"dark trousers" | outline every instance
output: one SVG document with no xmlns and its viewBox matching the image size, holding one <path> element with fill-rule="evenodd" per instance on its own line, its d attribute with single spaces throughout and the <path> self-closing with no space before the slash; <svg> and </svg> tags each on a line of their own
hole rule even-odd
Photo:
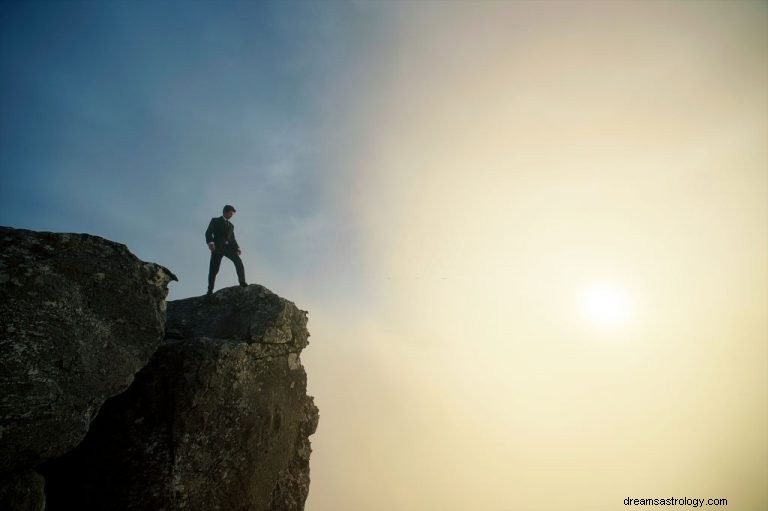
<svg viewBox="0 0 768 511">
<path fill-rule="evenodd" d="M 245 283 L 245 278 L 244 267 L 241 259 L 235 250 L 230 249 L 224 250 L 217 249 L 211 253 L 208 281 L 208 290 L 212 292 L 215 282 L 216 276 L 220 268 L 220 265 L 223 257 L 226 257 L 234 263 L 238 278 L 239 283 L 241 284 Z"/>
</svg>

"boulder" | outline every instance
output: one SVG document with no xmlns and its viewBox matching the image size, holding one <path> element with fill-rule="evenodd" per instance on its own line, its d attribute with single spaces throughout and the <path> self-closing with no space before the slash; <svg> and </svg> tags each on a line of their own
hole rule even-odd
<svg viewBox="0 0 768 511">
<path fill-rule="evenodd" d="M 62 455 L 79 444 L 86 434 L 93 419 L 106 399 L 124 391 L 131 383 L 136 372 L 146 365 L 164 338 L 165 299 L 169 282 L 177 279 L 170 271 L 159 265 L 141 261 L 123 245 L 93 235 L 40 232 L 0 227 L 0 396 L 0 477 L 17 477 L 44 461 Z"/>
</svg>

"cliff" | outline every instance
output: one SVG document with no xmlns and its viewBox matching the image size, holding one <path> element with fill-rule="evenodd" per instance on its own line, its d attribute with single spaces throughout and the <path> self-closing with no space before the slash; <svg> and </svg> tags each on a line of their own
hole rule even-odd
<svg viewBox="0 0 768 511">
<path fill-rule="evenodd" d="M 116 261 L 112 252 L 131 255 L 124 246 L 86 235 L 54 235 L 68 240 L 45 238 L 52 250 L 36 248 L 36 252 L 65 255 L 75 269 L 58 288 L 65 290 L 80 289 L 81 302 L 65 300 L 68 306 L 102 314 L 110 328 L 79 327 L 62 321 L 39 303 L 53 301 L 51 291 L 33 287 L 34 275 L 25 277 L 33 249 L 27 248 L 12 266 L 4 255 L 0 269 L 17 292 L 12 315 L 3 310 L 2 332 L 13 327 L 13 340 L 2 340 L 3 430 L 4 482 L 0 483 L 0 505 L 4 509 L 42 509 L 40 487 L 45 477 L 45 509 L 230 510 L 290 511 L 303 509 L 309 486 L 309 437 L 316 429 L 319 412 L 306 392 L 306 376 L 299 355 L 307 343 L 306 312 L 260 286 L 224 289 L 211 296 L 167 302 L 167 323 L 164 297 L 172 274 L 163 268 L 136 260 L 137 274 L 128 273 L 124 261 L 115 275 L 104 269 Z M 69 442 L 51 447 L 37 435 L 25 440 L 19 435 L 6 436 L 5 432 L 38 423 L 38 417 L 16 408 L 19 403 L 36 403 L 54 419 L 68 413 L 49 411 L 60 401 L 72 402 L 68 389 L 61 385 L 58 399 L 41 391 L 33 398 L 34 381 L 91 374 L 117 376 L 122 385 L 94 393 L 79 407 L 69 406 L 81 414 L 77 426 L 53 419 L 46 430 L 48 439 L 69 438 Z M 70 364 L 41 364 L 35 373 L 26 353 L 58 353 L 60 336 L 71 336 L 71 344 L 82 346 L 88 334 L 95 337 Z M 153 340 L 142 350 L 133 343 L 121 350 L 144 359 L 117 360 L 115 345 L 141 334 Z M 17 253 L 22 239 L 33 239 L 42 234 L 25 232 L 15 238 L 5 229 L 9 243 L 3 242 L 3 253 Z M 135 295 L 154 302 L 154 307 L 140 306 L 126 299 Z M 90 245 L 90 251 L 63 247 L 74 239 Z M 6 376 L 5 359 L 17 361 L 11 379 Z M 95 387 L 90 376 L 83 379 L 80 394 Z M 33 289 L 38 292 L 27 306 L 20 297 Z M 108 283 L 105 295 L 95 293 L 100 283 Z M 32 324 L 37 332 L 51 332 L 45 336 L 32 335 Z M 6 395 L 16 396 L 14 401 L 6 403 Z M 144 323 L 154 318 L 153 329 Z M 133 294 L 116 290 L 133 289 Z"/>
</svg>

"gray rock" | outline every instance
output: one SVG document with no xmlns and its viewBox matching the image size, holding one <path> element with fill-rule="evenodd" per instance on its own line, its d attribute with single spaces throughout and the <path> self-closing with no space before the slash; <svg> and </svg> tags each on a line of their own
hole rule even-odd
<svg viewBox="0 0 768 511">
<path fill-rule="evenodd" d="M 75 451 L 41 468 L 47 479 L 49 509 L 81 509 L 302 511 L 309 487 L 310 436 L 317 428 L 318 412 L 311 397 L 306 395 L 306 374 L 298 356 L 307 343 L 306 313 L 261 286 L 252 285 L 246 288 L 225 288 L 209 298 L 192 298 L 168 303 L 168 338 L 125 393 L 106 402 L 84 441 Z"/>
<path fill-rule="evenodd" d="M 78 445 L 87 432 L 92 419 L 106 399 L 125 390 L 133 380 L 134 374 L 146 364 L 163 339 L 167 284 L 176 277 L 164 267 L 139 260 L 123 245 L 90 235 L 38 232 L 0 227 L 0 396 L 0 476 L 23 472 L 48 459 L 59 456 Z"/>
<path fill-rule="evenodd" d="M 208 297 L 197 297 L 174 301 L 168 303 L 167 329 L 173 338 L 192 338 L 205 337 L 272 344 L 291 344 L 294 351 L 300 351 L 307 345 L 306 312 L 296 308 L 294 304 L 283 299 L 262 286 L 252 285 L 246 288 L 232 287 L 223 289 Z"/>
</svg>

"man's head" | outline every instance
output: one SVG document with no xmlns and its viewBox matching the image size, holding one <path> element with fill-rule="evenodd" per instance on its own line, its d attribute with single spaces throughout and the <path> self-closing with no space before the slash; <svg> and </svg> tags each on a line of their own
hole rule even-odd
<svg viewBox="0 0 768 511">
<path fill-rule="evenodd" d="M 234 207 L 230 205 L 225 205 L 223 209 L 223 216 L 227 219 L 231 218 L 236 211 Z"/>
</svg>

